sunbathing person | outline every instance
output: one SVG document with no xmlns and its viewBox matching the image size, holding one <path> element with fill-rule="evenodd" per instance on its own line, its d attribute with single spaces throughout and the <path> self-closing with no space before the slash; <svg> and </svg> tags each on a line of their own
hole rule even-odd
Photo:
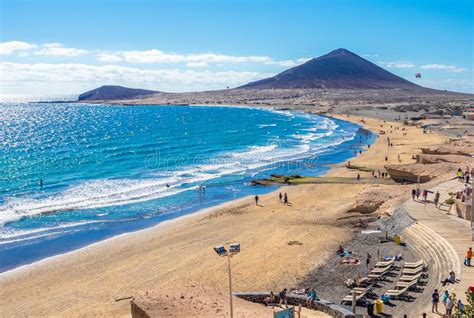
<svg viewBox="0 0 474 318">
<path fill-rule="evenodd" d="M 276 302 L 276 297 L 273 292 L 274 291 L 271 291 L 269 296 L 265 297 L 263 301 L 267 307 L 268 306 L 271 304 L 275 304 Z"/>
<path fill-rule="evenodd" d="M 358 265 L 360 264 L 360 262 L 357 258 L 351 257 L 345 257 L 338 262 L 341 264 Z"/>
<path fill-rule="evenodd" d="M 339 244 L 339 247 L 336 253 L 336 254 L 340 256 L 341 255 L 344 253 L 344 249 L 341 244 L 340 246 Z"/>
<path fill-rule="evenodd" d="M 348 256 L 353 253 L 350 251 L 346 251 L 342 246 L 341 244 L 336 252 L 336 256 L 337 255 L 341 257 Z"/>
</svg>

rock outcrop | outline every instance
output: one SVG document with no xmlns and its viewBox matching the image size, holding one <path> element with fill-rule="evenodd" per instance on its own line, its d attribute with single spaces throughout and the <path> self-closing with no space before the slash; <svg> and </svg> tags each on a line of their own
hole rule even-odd
<svg viewBox="0 0 474 318">
<path fill-rule="evenodd" d="M 395 191 L 392 187 L 388 188 L 378 187 L 372 187 L 362 191 L 357 197 L 356 202 L 356 207 L 351 210 L 351 212 L 368 213 L 372 213 L 376 211 L 387 201 L 399 195 L 398 191 Z"/>
<path fill-rule="evenodd" d="M 426 154 L 417 154 L 416 157 L 417 163 L 421 164 L 425 164 L 446 163 L 461 163 L 465 161 L 466 160 L 466 156 L 460 155 L 446 155 Z"/>
<path fill-rule="evenodd" d="M 421 150 L 423 154 L 440 155 L 448 155 L 452 154 L 457 155 L 467 156 L 471 157 L 474 153 L 474 146 L 466 145 L 454 145 L 450 144 L 448 145 L 444 145 L 429 147 L 422 147 Z"/>
<path fill-rule="evenodd" d="M 385 168 L 389 174 L 392 179 L 397 182 L 404 183 L 414 183 L 418 182 L 424 183 L 429 181 L 444 174 L 452 173 L 454 177 L 456 168 L 452 164 L 446 163 L 437 163 L 433 164 L 426 165 L 420 164 L 397 164 L 385 165 Z"/>
</svg>

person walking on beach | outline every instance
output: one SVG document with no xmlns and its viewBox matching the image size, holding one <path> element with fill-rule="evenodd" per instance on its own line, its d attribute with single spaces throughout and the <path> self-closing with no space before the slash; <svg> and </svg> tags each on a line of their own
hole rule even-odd
<svg viewBox="0 0 474 318">
<path fill-rule="evenodd" d="M 457 305 L 457 309 L 458 313 L 462 315 L 465 314 L 465 307 L 461 300 L 459 298 Z"/>
<path fill-rule="evenodd" d="M 388 162 L 388 158 L 389 157 L 385 156 L 385 161 Z"/>
<path fill-rule="evenodd" d="M 288 308 L 287 297 L 287 288 L 284 288 L 279 294 L 279 303 L 280 307 L 281 307 L 283 303 L 287 306 L 285 307 Z"/>
<path fill-rule="evenodd" d="M 471 262 L 473 254 L 472 247 L 469 247 L 468 252 L 467 250 L 465 264 L 467 266 L 471 266 Z"/>
<path fill-rule="evenodd" d="M 255 204 L 258 205 L 259 197 L 257 194 L 255 197 Z"/>
<path fill-rule="evenodd" d="M 446 302 L 445 307 L 446 305 L 446 315 L 447 317 L 451 317 L 453 308 L 454 306 L 453 300 L 451 295 L 447 298 Z"/>
<path fill-rule="evenodd" d="M 449 297 L 449 293 L 446 289 L 446 291 L 444 291 L 443 295 L 442 293 L 441 301 L 444 305 L 445 306 L 446 306 L 446 302 Z"/>
<path fill-rule="evenodd" d="M 284 205 L 288 205 L 288 197 L 286 192 L 285 191 L 284 198 Z"/>
<path fill-rule="evenodd" d="M 440 194 L 438 190 L 435 195 L 434 200 L 435 207 L 438 207 L 438 203 L 440 198 Z"/>
<path fill-rule="evenodd" d="M 281 192 L 279 194 L 279 201 L 282 202 L 282 200 L 283 196 Z"/>
<path fill-rule="evenodd" d="M 360 178 L 360 174 L 357 174 L 357 179 L 359 182 Z"/>
<path fill-rule="evenodd" d="M 412 192 L 412 198 L 414 202 L 416 194 L 416 189 L 413 188 L 411 194 Z"/>
<path fill-rule="evenodd" d="M 420 194 L 420 190 L 418 187 L 416 190 L 416 197 L 418 201 L 419 199 Z"/>
<path fill-rule="evenodd" d="M 366 261 L 366 265 L 367 269 L 369 269 L 371 261 L 372 256 L 368 253 L 367 254 Z"/>
<path fill-rule="evenodd" d="M 433 313 L 438 312 L 439 294 L 438 289 L 435 289 L 432 295 L 432 311 Z"/>
</svg>

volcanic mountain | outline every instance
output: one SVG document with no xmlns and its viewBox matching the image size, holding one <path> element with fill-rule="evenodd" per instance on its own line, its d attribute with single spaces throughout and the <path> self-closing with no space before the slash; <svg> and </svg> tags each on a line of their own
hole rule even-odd
<svg viewBox="0 0 474 318">
<path fill-rule="evenodd" d="M 395 75 L 367 60 L 345 49 L 341 48 L 319 57 L 314 58 L 303 64 L 287 70 L 273 77 L 249 83 L 238 88 L 245 89 L 319 89 L 323 88 L 356 89 L 402 89 L 417 90 L 423 88 L 413 83 Z"/>
<path fill-rule="evenodd" d="M 117 100 L 134 99 L 157 93 L 159 92 L 157 91 L 141 89 L 136 89 L 119 86 L 106 85 L 81 94 L 80 94 L 78 99 L 79 101 L 98 100 Z"/>
</svg>

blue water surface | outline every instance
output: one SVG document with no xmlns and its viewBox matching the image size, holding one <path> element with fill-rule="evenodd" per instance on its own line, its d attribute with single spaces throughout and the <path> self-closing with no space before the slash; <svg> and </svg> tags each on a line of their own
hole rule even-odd
<svg viewBox="0 0 474 318">
<path fill-rule="evenodd" d="M 266 193 L 276 188 L 249 185 L 251 180 L 270 176 L 274 173 L 283 174 L 318 175 L 328 170 L 328 164 L 342 162 L 374 140 L 375 136 L 360 129 L 358 125 L 332 118 L 295 112 L 249 108 L 190 106 L 130 106 L 22 103 L 2 103 L 0 110 L 0 272 L 81 247 L 123 233 L 140 229 L 226 201 L 245 196 Z"/>
</svg>

